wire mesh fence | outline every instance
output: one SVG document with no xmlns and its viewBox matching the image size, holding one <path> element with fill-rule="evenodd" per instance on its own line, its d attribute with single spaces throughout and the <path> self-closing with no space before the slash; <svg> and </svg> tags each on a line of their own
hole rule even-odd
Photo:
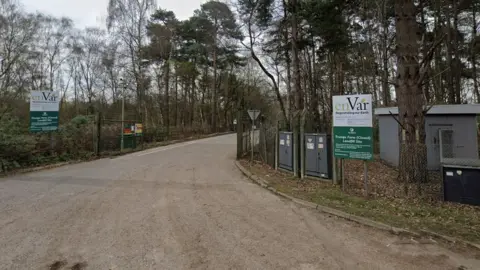
<svg viewBox="0 0 480 270">
<path fill-rule="evenodd" d="M 273 167 L 275 166 L 275 153 L 276 153 L 275 149 L 276 145 L 275 145 L 277 133 L 278 131 L 276 126 L 269 125 L 265 123 L 260 124 L 259 137 L 258 151 L 261 161 Z"/>
<path fill-rule="evenodd" d="M 374 159 L 367 162 L 367 169 L 368 193 L 370 197 L 420 198 L 434 201 L 443 200 L 443 180 L 441 172 L 442 164 L 449 164 L 480 167 L 480 159 L 476 158 L 478 149 L 474 146 L 469 147 L 463 146 L 465 142 L 454 142 L 454 131 L 442 131 L 435 139 L 429 139 L 424 143 L 417 142 L 409 144 L 399 141 L 398 145 L 391 145 L 387 147 L 392 150 L 394 162 L 383 156 L 386 149 L 380 150 L 378 132 L 374 132 Z M 337 159 L 337 180 L 340 185 L 343 176 L 345 187 L 345 191 L 363 196 L 367 193 L 365 186 L 364 161 L 347 159 L 341 161 Z M 258 145 L 254 149 L 254 159 L 259 162 L 275 167 L 277 135 L 281 124 L 272 124 L 265 121 L 259 125 L 259 138 Z M 249 133 L 245 131 L 242 148 L 245 153 L 250 149 Z M 339 163 L 343 161 L 343 166 Z"/>
</svg>

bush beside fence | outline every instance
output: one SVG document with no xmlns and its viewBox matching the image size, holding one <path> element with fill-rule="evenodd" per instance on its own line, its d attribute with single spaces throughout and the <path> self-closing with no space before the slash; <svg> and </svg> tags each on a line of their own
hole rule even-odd
<svg viewBox="0 0 480 270">
<path fill-rule="evenodd" d="M 27 167 L 44 165 L 72 160 L 86 160 L 101 156 L 120 152 L 120 141 L 122 129 L 121 121 L 100 121 L 94 116 L 84 116 L 80 115 L 60 125 L 58 131 L 49 133 L 30 133 L 28 126 L 17 118 L 11 117 L 3 117 L 0 121 L 0 173 Z M 141 137 L 133 135 L 130 139 L 135 140 L 135 150 L 144 148 L 157 142 L 164 142 L 168 140 L 178 140 L 196 136 L 206 135 L 211 133 L 208 128 L 199 126 L 187 127 L 152 127 L 144 126 L 144 132 Z M 99 127 L 100 132 L 99 137 L 97 132 Z"/>
</svg>

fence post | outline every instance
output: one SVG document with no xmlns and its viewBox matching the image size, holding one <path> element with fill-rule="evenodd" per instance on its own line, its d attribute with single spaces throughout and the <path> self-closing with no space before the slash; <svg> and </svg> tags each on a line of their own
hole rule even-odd
<svg viewBox="0 0 480 270">
<path fill-rule="evenodd" d="M 101 114 L 99 111 L 95 116 L 95 122 L 96 126 L 95 133 L 95 147 L 94 151 L 96 156 L 100 156 L 101 148 L 100 149 L 101 139 Z"/>
<path fill-rule="evenodd" d="M 237 128 L 236 126 L 237 133 L 237 159 L 241 159 L 243 154 L 243 124 L 242 111 L 240 107 L 239 107 L 237 111 Z"/>
<path fill-rule="evenodd" d="M 140 137 L 141 145 L 141 150 L 144 150 L 144 136 L 146 129 L 146 118 L 145 116 L 145 120 L 143 116 L 144 116 L 142 112 L 141 111 L 140 116 L 142 128 L 142 133 Z M 137 136 L 137 134 L 134 134 L 134 136 Z M 136 126 L 136 123 L 135 124 Z"/>
<path fill-rule="evenodd" d="M 267 133 L 266 126 L 262 121 L 261 125 L 263 132 L 263 136 L 264 152 L 264 162 L 268 164 L 269 164 L 268 160 L 267 151 Z"/>
<path fill-rule="evenodd" d="M 305 170 L 305 151 L 304 142 L 305 136 L 304 138 L 305 128 L 305 110 L 303 110 L 300 119 L 300 164 L 300 178 L 302 179 L 304 178 Z"/>
<path fill-rule="evenodd" d="M 293 126 L 292 130 L 293 132 L 292 136 L 293 148 L 292 147 L 293 153 L 293 175 L 296 177 L 300 176 L 299 175 L 298 171 L 299 167 L 298 165 L 299 161 L 299 147 L 299 130 L 298 111 L 295 111 L 295 112 L 293 116 Z"/>
<path fill-rule="evenodd" d="M 275 170 L 278 170 L 278 159 L 279 151 L 278 147 L 279 141 L 279 131 L 280 121 L 277 121 L 277 123 L 275 133 L 275 144 L 274 148 L 275 154 Z"/>
</svg>

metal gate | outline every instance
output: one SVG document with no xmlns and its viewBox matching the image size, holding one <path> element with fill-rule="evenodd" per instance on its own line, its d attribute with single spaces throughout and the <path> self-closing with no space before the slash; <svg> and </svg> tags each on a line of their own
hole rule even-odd
<svg viewBox="0 0 480 270">
<path fill-rule="evenodd" d="M 293 136 L 292 132 L 285 132 L 281 131 L 280 133 L 279 131 L 279 151 L 278 155 L 279 155 L 278 163 L 279 167 L 286 170 L 293 171 Z"/>
<path fill-rule="evenodd" d="M 329 143 L 330 137 L 326 134 L 305 134 L 305 174 L 311 176 L 326 178 L 330 179 L 332 175 L 332 167 Z"/>
</svg>

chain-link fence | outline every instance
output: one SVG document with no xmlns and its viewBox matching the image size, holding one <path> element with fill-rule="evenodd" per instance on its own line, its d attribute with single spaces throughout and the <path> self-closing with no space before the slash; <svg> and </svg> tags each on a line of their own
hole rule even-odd
<svg viewBox="0 0 480 270">
<path fill-rule="evenodd" d="M 259 136 L 258 151 L 261 161 L 273 167 L 275 166 L 275 153 L 276 153 L 275 149 L 276 145 L 275 145 L 277 133 L 277 126 L 268 125 L 267 123 L 261 123 L 259 131 Z"/>
<path fill-rule="evenodd" d="M 480 159 L 465 158 L 459 144 L 455 144 L 453 131 L 445 130 L 440 133 L 435 140 L 430 139 L 425 143 L 406 144 L 401 142 L 395 147 L 391 146 L 397 156 L 396 165 L 380 158 L 379 132 L 374 132 L 374 160 L 367 161 L 367 192 L 365 189 L 364 161 L 360 160 L 336 160 L 338 183 L 342 183 L 343 177 L 345 186 L 344 191 L 364 196 L 366 192 L 372 197 L 398 197 L 403 198 L 407 197 L 422 198 L 430 200 L 443 200 L 443 183 L 440 169 L 443 163 L 457 164 L 465 166 L 480 166 Z M 276 139 L 280 126 L 286 126 L 281 123 L 272 124 L 267 121 L 262 121 L 259 125 L 259 139 L 254 150 L 254 160 L 275 167 Z M 242 150 L 250 159 L 250 131 L 244 131 Z M 305 128 L 305 133 L 311 132 L 309 128 Z M 329 129 L 325 126 L 324 130 L 327 134 Z M 330 151 L 334 150 L 330 144 Z"/>
<path fill-rule="evenodd" d="M 443 177 L 441 173 L 441 169 L 443 165 L 473 168 L 480 168 L 480 161 L 475 144 L 471 145 L 470 142 L 455 142 L 455 131 L 446 129 L 444 130 L 439 130 L 438 136 L 433 135 L 423 143 L 408 144 L 400 142 L 399 146 L 398 159 L 397 164 L 392 164 L 382 159 L 377 154 L 373 161 L 367 163 L 368 169 L 368 174 L 369 192 L 370 196 L 395 197 L 409 197 L 422 198 L 432 200 L 443 200 Z M 363 162 L 356 160 L 344 160 L 346 188 L 348 191 L 360 194 L 365 194 L 364 185 Z"/>
</svg>

